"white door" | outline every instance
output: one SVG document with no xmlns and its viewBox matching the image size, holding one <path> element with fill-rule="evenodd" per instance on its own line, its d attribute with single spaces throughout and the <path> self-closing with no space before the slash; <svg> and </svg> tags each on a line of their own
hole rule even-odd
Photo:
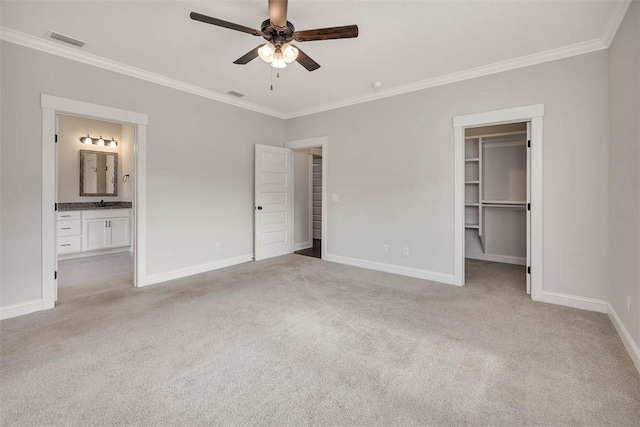
<svg viewBox="0 0 640 427">
<path fill-rule="evenodd" d="M 254 259 L 259 260 L 286 254 L 293 252 L 293 200 L 294 188 L 293 179 L 294 167 L 292 150 L 283 148 L 255 144 L 255 162 L 254 233 Z"/>
<path fill-rule="evenodd" d="M 531 123 L 527 121 L 527 168 L 526 199 L 527 203 L 526 218 L 526 263 L 527 267 L 526 276 L 526 293 L 530 295 L 531 293 L 531 169 L 532 171 L 531 164 Z"/>
<path fill-rule="evenodd" d="M 95 219 L 93 220 L 88 220 L 84 221 L 83 240 L 83 251 L 102 249 L 106 246 L 106 229 L 107 220 L 101 219 Z"/>
<path fill-rule="evenodd" d="M 110 235 L 110 240 L 111 241 L 107 242 L 109 247 L 121 247 L 130 245 L 130 237 L 129 224 L 130 220 L 127 216 L 127 218 L 117 218 L 108 220 L 108 230 L 107 234 Z"/>
</svg>

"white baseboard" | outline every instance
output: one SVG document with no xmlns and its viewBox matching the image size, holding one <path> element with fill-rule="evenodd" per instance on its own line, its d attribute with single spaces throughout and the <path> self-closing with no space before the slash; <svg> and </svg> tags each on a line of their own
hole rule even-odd
<svg viewBox="0 0 640 427">
<path fill-rule="evenodd" d="M 0 307 L 0 319 L 2 320 L 11 318 L 39 311 L 43 309 L 43 301 L 40 299 L 36 300 L 33 300 L 22 303 L 12 305 L 3 307 Z"/>
<path fill-rule="evenodd" d="M 541 301 L 544 302 L 581 309 L 603 313 L 608 313 L 608 301 L 578 296 L 547 291 L 543 291 Z"/>
<path fill-rule="evenodd" d="M 466 258 L 478 260 L 494 262 L 510 264 L 521 265 L 526 265 L 526 258 L 510 256 L 503 255 L 489 254 L 482 255 L 466 255 Z"/>
<path fill-rule="evenodd" d="M 209 263 L 194 266 L 157 274 L 147 276 L 145 286 L 151 285 L 185 277 L 202 273 L 251 261 L 253 260 L 253 254 L 248 254 L 240 256 L 216 261 Z"/>
<path fill-rule="evenodd" d="M 635 342 L 622 322 L 617 313 L 614 309 L 611 304 L 608 304 L 608 314 L 611 321 L 619 335 L 635 366 L 640 374 L 640 348 L 638 347 L 638 343 Z"/>
<path fill-rule="evenodd" d="M 300 243 L 296 243 L 294 246 L 294 251 L 304 250 L 305 249 L 311 248 L 313 247 L 313 243 L 312 241 L 308 241 L 306 242 Z"/>
<path fill-rule="evenodd" d="M 427 280 L 439 282 L 454 285 L 458 285 L 455 280 L 455 276 L 408 267 L 365 260 L 330 254 L 326 254 L 323 260 L 374 270 L 380 271 Z"/>
<path fill-rule="evenodd" d="M 66 260 L 104 255 L 117 253 L 131 251 L 129 252 L 133 252 L 133 246 L 128 246 L 130 247 L 125 247 L 93 251 L 72 253 L 68 254 L 64 254 L 58 255 L 58 260 Z"/>
</svg>

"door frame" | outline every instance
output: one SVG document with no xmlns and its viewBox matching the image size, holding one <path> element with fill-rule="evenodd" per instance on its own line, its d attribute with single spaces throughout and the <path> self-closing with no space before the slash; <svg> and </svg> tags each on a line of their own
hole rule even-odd
<svg viewBox="0 0 640 427">
<path fill-rule="evenodd" d="M 321 247 L 321 259 L 326 259 L 328 244 L 327 235 L 328 237 L 328 218 L 327 195 L 328 169 L 328 146 L 329 144 L 328 137 L 322 136 L 323 137 L 318 137 L 299 140 L 285 141 L 284 148 L 288 148 L 293 150 L 309 148 L 322 148 L 322 194 Z M 312 225 L 311 223 L 311 240 L 313 244 Z M 312 198 L 313 194 L 310 195 Z"/>
<path fill-rule="evenodd" d="M 465 196 L 465 158 L 465 128 L 469 128 L 523 122 L 530 122 L 531 136 L 531 167 L 529 173 L 531 185 L 531 233 L 530 237 L 531 259 L 531 299 L 542 302 L 543 282 L 543 126 L 544 104 L 531 105 L 463 115 L 454 116 L 452 122 L 454 130 L 454 271 L 455 283 L 462 286 L 465 282 L 465 226 L 464 222 Z"/>
<path fill-rule="evenodd" d="M 146 286 L 146 138 L 148 119 L 146 114 L 44 94 L 41 94 L 42 122 L 42 243 L 41 285 L 42 310 L 55 307 L 57 257 L 55 237 L 56 212 L 55 208 L 56 198 L 57 164 L 56 160 L 57 150 L 55 143 L 56 125 L 56 115 L 60 114 L 99 120 L 115 122 L 134 126 L 135 130 L 134 152 L 135 184 L 133 205 L 134 223 L 134 287 Z"/>
</svg>

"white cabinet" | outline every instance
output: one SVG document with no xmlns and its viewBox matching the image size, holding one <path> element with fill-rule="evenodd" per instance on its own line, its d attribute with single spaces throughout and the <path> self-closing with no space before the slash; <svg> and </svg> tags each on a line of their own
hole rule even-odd
<svg viewBox="0 0 640 427">
<path fill-rule="evenodd" d="M 58 254 L 64 254 L 80 252 L 81 250 L 81 213 L 77 211 L 71 212 L 59 212 L 57 220 L 57 250 Z"/>
<path fill-rule="evenodd" d="M 115 247 L 130 246 L 130 221 L 129 217 L 125 218 L 115 218 L 109 220 L 107 236 L 108 238 L 107 243 L 108 247 Z"/>
<path fill-rule="evenodd" d="M 83 251 L 88 251 L 130 246 L 131 242 L 130 229 L 130 210 L 100 210 L 98 211 L 87 211 L 83 212 Z"/>
<path fill-rule="evenodd" d="M 99 251 L 107 249 L 124 248 L 131 246 L 131 209 L 106 209 L 104 210 L 72 211 L 59 212 L 57 224 L 57 251 L 59 255 L 72 254 L 83 252 Z"/>
</svg>

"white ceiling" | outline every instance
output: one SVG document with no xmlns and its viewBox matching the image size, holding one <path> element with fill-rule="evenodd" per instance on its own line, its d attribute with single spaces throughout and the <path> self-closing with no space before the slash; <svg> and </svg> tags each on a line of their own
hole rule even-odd
<svg viewBox="0 0 640 427">
<path fill-rule="evenodd" d="M 263 42 L 261 38 L 193 21 L 188 16 L 194 11 L 259 29 L 261 22 L 268 17 L 267 0 L 253 1 L 22 1 L 2 1 L 0 22 L 3 27 L 42 38 L 51 30 L 86 41 L 83 51 L 223 94 L 232 89 L 246 95 L 242 100 L 278 111 L 285 116 L 373 93 L 372 83 L 380 80 L 384 85 L 382 91 L 499 62 L 607 37 L 612 27 L 619 24 L 621 5 L 628 2 L 604 1 L 337 1 L 289 0 L 288 18 L 298 30 L 353 24 L 359 25 L 360 35 L 355 39 L 297 43 L 302 49 L 322 66 L 318 71 L 308 72 L 298 64 L 290 64 L 275 82 L 275 91 L 269 91 L 271 68 L 259 58 L 244 66 L 232 64 L 234 60 Z"/>
</svg>

